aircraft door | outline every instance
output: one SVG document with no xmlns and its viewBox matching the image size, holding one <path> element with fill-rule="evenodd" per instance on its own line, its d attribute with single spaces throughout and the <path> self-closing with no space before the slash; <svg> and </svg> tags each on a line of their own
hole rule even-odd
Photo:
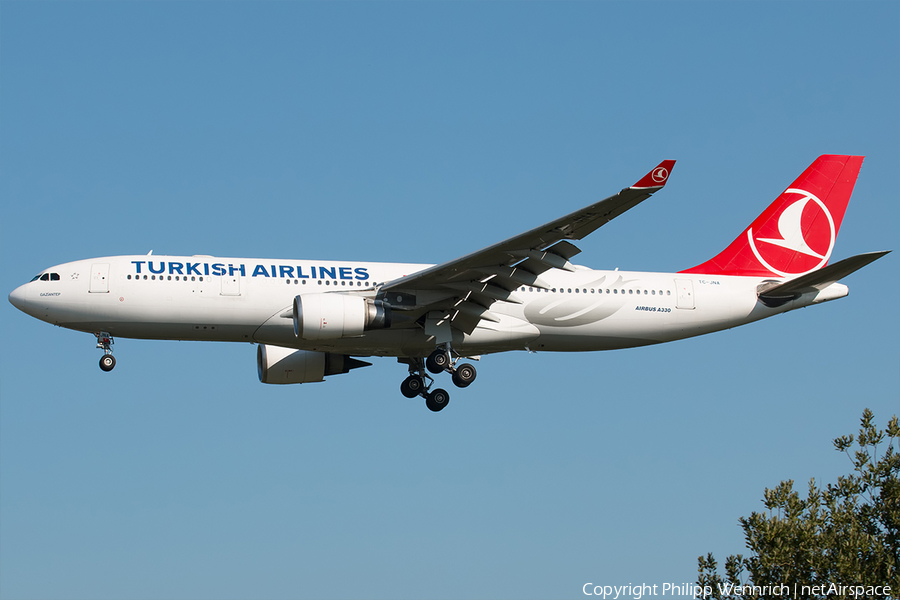
<svg viewBox="0 0 900 600">
<path fill-rule="evenodd" d="M 109 293 L 109 284 L 108 280 L 109 276 L 109 263 L 105 264 L 93 264 L 91 268 L 91 276 L 89 292 L 92 293 Z"/>
<path fill-rule="evenodd" d="M 688 279 L 675 279 L 676 289 L 676 308 L 681 309 L 694 309 L 695 307 L 692 281 Z"/>
<path fill-rule="evenodd" d="M 240 285 L 240 276 L 235 274 L 236 275 L 221 275 L 221 295 L 226 296 L 241 296 Z"/>
</svg>

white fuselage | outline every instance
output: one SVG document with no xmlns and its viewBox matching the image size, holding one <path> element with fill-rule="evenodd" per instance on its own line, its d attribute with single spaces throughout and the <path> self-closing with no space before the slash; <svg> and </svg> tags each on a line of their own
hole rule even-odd
<svg viewBox="0 0 900 600">
<path fill-rule="evenodd" d="M 404 299 L 392 293 L 381 297 L 393 307 L 395 319 L 390 328 L 364 332 L 361 336 L 310 342 L 295 335 L 291 307 L 295 296 L 307 293 L 343 292 L 375 298 L 379 285 L 430 267 L 418 264 L 218 258 L 207 256 L 117 256 L 70 262 L 46 270 L 57 278 L 38 279 L 17 288 L 10 296 L 12 303 L 34 317 L 70 329 L 127 338 L 249 342 L 357 356 L 422 357 L 434 350 L 434 341 L 413 317 L 404 319 Z M 453 347 L 464 356 L 522 349 L 541 351 L 589 351 L 633 347 L 670 341 L 730 328 L 808 305 L 845 296 L 848 289 L 839 282 L 771 309 L 757 300 L 757 288 L 762 278 L 595 270 L 579 266 L 572 273 L 554 268 L 540 276 L 551 289 L 523 286 L 514 291 L 515 302 L 496 302 L 489 308 L 496 321 L 484 320 L 469 334 L 455 333 Z"/>
</svg>

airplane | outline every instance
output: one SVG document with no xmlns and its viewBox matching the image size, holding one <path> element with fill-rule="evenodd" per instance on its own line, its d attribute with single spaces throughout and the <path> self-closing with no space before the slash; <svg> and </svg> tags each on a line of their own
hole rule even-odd
<svg viewBox="0 0 900 600">
<path fill-rule="evenodd" d="M 180 256 L 138 255 L 86 259 L 50 267 L 10 293 L 9 301 L 24 313 L 58 326 L 93 334 L 101 351 L 100 369 L 111 372 L 117 362 L 112 353 L 115 338 L 248 342 L 257 344 L 258 378 L 263 384 L 306 384 L 372 364 L 360 358 L 395 357 L 409 371 L 399 389 L 406 398 L 424 397 L 427 408 L 437 413 L 448 405 L 450 396 L 431 376 L 446 373 L 459 389 L 473 384 L 477 371 L 470 361 L 487 354 L 516 350 L 562 352 L 613 350 L 667 342 L 723 330 L 848 295 L 848 287 L 837 281 L 890 252 L 865 253 L 828 264 L 864 157 L 822 154 L 724 250 L 706 262 L 675 273 L 595 270 L 570 262 L 581 251 L 573 244 L 664 188 L 676 161 L 666 159 L 634 184 L 612 196 L 540 226 L 465 256 L 438 265 L 340 261 L 222 258 L 204 255 Z"/>
</svg>

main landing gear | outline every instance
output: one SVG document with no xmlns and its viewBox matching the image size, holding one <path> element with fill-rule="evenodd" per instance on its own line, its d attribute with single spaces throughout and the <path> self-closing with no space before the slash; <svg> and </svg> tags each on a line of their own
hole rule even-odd
<svg viewBox="0 0 900 600">
<path fill-rule="evenodd" d="M 477 375 L 475 367 L 468 363 L 457 365 L 459 358 L 453 359 L 453 352 L 448 345 L 437 349 L 428 358 L 400 359 L 409 366 L 409 376 L 401 383 L 400 390 L 403 395 L 408 398 L 414 398 L 419 395 L 425 398 L 426 407 L 435 412 L 442 410 L 449 402 L 449 394 L 446 390 L 439 388 L 431 390 L 434 380 L 427 372 L 436 373 L 446 371 L 451 373 L 453 382 L 457 387 L 464 388 L 471 384 L 475 379 Z"/>
<path fill-rule="evenodd" d="M 439 388 L 431 390 L 434 380 L 426 371 L 424 361 L 420 358 L 406 359 L 401 361 L 409 365 L 409 376 L 401 383 L 400 390 L 403 395 L 408 398 L 414 398 L 419 395 L 425 398 L 425 404 L 432 412 L 437 412 L 443 409 L 449 402 L 449 394 L 444 390 Z"/>
<path fill-rule="evenodd" d="M 433 351 L 425 361 L 427 369 L 431 372 L 436 374 L 444 371 L 451 373 L 453 382 L 457 387 L 462 388 L 468 387 L 476 378 L 477 372 L 474 366 L 468 363 L 464 363 L 457 366 L 460 357 L 453 359 L 453 352 L 448 343 L 443 347 L 438 348 Z"/>
<path fill-rule="evenodd" d="M 99 362 L 99 366 L 105 373 L 110 371 L 116 366 L 116 361 L 113 355 L 111 346 L 114 344 L 114 339 L 108 332 L 101 332 L 95 335 L 97 338 L 97 348 L 102 349 L 104 353 Z"/>
</svg>

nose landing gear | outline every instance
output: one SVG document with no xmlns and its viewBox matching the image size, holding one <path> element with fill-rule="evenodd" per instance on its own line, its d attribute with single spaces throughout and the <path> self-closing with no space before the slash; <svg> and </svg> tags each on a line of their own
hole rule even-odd
<svg viewBox="0 0 900 600">
<path fill-rule="evenodd" d="M 108 332 L 101 332 L 94 335 L 97 337 L 97 348 L 102 349 L 104 353 L 99 362 L 100 369 L 106 372 L 110 371 L 116 366 L 116 361 L 113 355 L 111 346 L 114 344 L 114 339 Z"/>
</svg>

